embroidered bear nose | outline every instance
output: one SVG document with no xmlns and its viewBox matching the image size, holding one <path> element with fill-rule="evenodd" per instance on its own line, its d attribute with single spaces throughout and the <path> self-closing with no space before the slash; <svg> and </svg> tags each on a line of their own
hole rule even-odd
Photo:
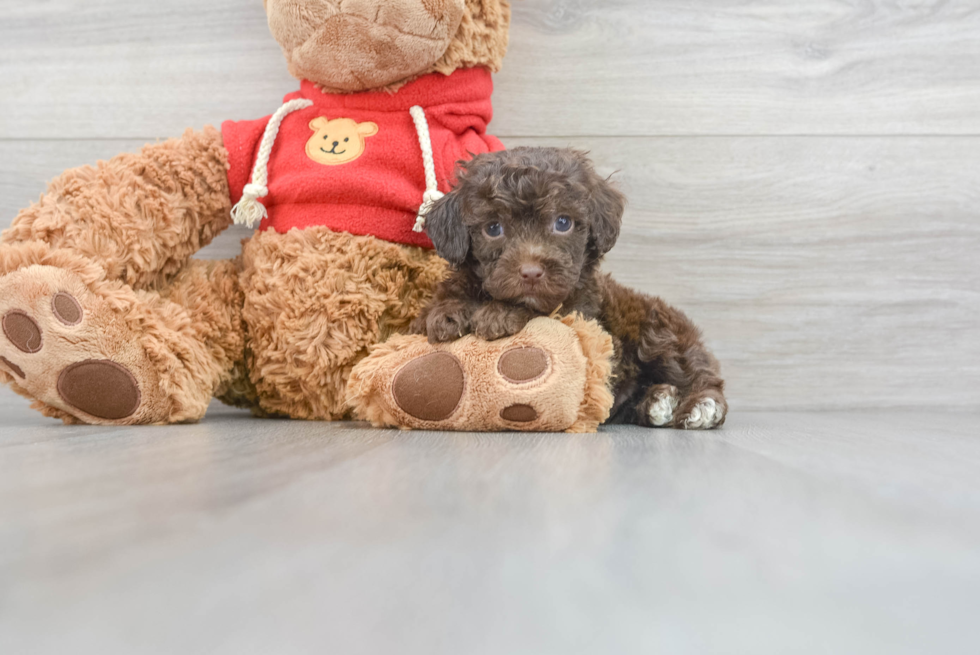
<svg viewBox="0 0 980 655">
<path fill-rule="evenodd" d="M 339 141 L 333 141 L 333 144 L 331 144 L 335 147 L 339 145 Z"/>
<path fill-rule="evenodd" d="M 525 264 L 520 267 L 520 274 L 524 281 L 529 282 L 535 282 L 541 279 L 544 274 L 544 270 L 540 265 L 534 264 Z"/>
</svg>

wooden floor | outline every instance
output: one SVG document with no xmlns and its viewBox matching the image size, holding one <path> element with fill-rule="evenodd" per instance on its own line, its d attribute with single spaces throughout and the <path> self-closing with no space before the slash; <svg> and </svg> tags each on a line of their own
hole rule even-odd
<svg viewBox="0 0 980 655">
<path fill-rule="evenodd" d="M 723 430 L 704 433 L 618 428 L 591 435 L 406 433 L 373 430 L 364 425 L 261 421 L 217 406 L 201 425 L 138 429 L 66 428 L 32 413 L 6 393 L 0 404 L 0 653 L 537 653 L 976 653 L 980 647 L 980 443 L 977 414 L 907 412 L 797 413 L 734 413 Z"/>
</svg>

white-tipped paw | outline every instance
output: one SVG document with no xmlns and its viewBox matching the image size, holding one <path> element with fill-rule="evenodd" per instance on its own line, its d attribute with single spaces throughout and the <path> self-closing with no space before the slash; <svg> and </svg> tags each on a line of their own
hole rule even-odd
<svg viewBox="0 0 980 655">
<path fill-rule="evenodd" d="M 707 397 L 693 407 L 688 417 L 684 420 L 683 425 L 684 429 L 709 429 L 718 425 L 724 417 L 724 408 L 713 399 Z"/>
<path fill-rule="evenodd" d="M 673 419 L 674 413 L 678 405 L 678 400 L 675 394 L 669 391 L 666 391 L 656 396 L 655 400 L 651 405 L 648 414 L 652 425 L 660 427 L 670 424 Z"/>
</svg>

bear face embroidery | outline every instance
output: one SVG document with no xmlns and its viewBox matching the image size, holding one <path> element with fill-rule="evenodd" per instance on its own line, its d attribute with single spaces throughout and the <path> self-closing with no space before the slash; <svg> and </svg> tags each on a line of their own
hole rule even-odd
<svg viewBox="0 0 980 655">
<path fill-rule="evenodd" d="M 358 123 L 350 118 L 339 118 L 331 120 L 325 117 L 318 117 L 310 122 L 309 127 L 315 132 L 306 144 L 306 152 L 309 158 L 318 163 L 326 165 L 338 165 L 351 162 L 362 155 L 366 147 L 366 138 L 378 133 L 378 125 L 372 122 Z"/>
</svg>

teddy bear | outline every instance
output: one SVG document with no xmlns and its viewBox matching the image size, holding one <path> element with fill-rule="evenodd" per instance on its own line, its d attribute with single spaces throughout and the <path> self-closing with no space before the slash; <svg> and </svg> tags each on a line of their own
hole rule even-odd
<svg viewBox="0 0 980 655">
<path fill-rule="evenodd" d="M 300 86 L 268 117 L 213 126 L 59 175 L 36 203 L 21 211 L 0 239 L 0 378 L 43 414 L 70 423 L 120 425 L 189 423 L 203 418 L 212 397 L 260 416 L 315 420 L 367 418 L 378 424 L 445 428 L 591 430 L 607 415 L 611 398 L 603 392 L 610 347 L 599 328 L 584 321 L 544 321 L 502 345 L 462 341 L 453 352 L 433 353 L 404 334 L 447 270 L 424 232 L 426 209 L 451 188 L 455 161 L 504 147 L 486 131 L 492 115 L 492 72 L 499 70 L 507 44 L 510 10 L 505 0 L 264 0 L 269 26 Z M 257 228 L 234 260 L 204 261 L 191 256 L 234 222 Z M 532 421 L 520 408 L 531 398 L 546 399 L 557 410 Z M 449 409 L 419 406 L 435 397 L 453 405 Z"/>
</svg>

